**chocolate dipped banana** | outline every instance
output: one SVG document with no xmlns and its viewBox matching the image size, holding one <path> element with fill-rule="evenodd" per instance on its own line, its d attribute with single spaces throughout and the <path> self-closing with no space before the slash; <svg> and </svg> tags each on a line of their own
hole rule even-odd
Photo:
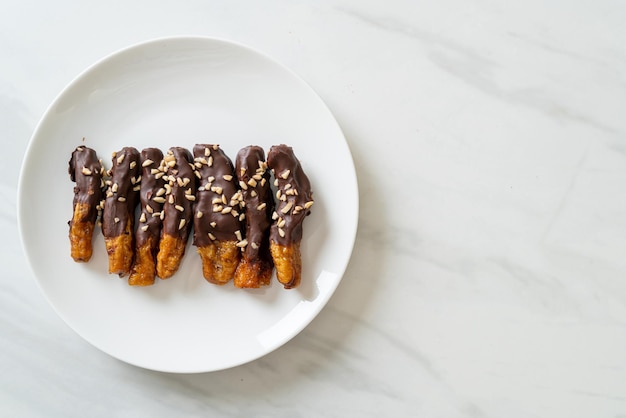
<svg viewBox="0 0 626 418">
<path fill-rule="evenodd" d="M 194 148 L 194 161 L 200 182 L 194 207 L 194 243 L 201 258 L 204 278 L 209 282 L 222 285 L 231 280 L 239 263 L 240 257 L 240 248 L 244 245 L 242 233 L 242 221 L 246 216 L 241 212 L 243 197 L 237 186 L 237 181 L 231 160 L 217 144 L 197 144 Z"/>
<path fill-rule="evenodd" d="M 193 158 L 189 150 L 181 147 L 171 147 L 163 158 L 165 173 L 163 178 L 167 181 L 164 186 L 166 190 L 165 195 L 153 198 L 163 202 L 164 206 L 160 215 L 163 221 L 156 268 L 157 276 L 163 279 L 171 277 L 178 269 L 183 258 L 192 224 L 193 208 L 193 203 L 196 198 L 196 178 L 194 172 Z"/>
<path fill-rule="evenodd" d="M 239 288 L 257 288 L 269 285 L 273 270 L 273 263 L 269 247 L 269 234 L 272 214 L 274 209 L 273 195 L 270 186 L 270 175 L 265 158 L 264 150 L 258 146 L 248 146 L 239 151 L 236 158 L 235 171 L 241 190 L 245 207 L 245 238 L 242 242 L 242 258 L 235 272 L 234 285 Z"/>
<path fill-rule="evenodd" d="M 118 274 L 121 278 L 129 274 L 134 255 L 134 231 L 135 209 L 138 202 L 138 197 L 140 186 L 140 156 L 138 150 L 132 147 L 124 147 L 120 151 L 112 153 L 112 167 L 110 171 L 110 179 L 106 181 L 107 187 L 102 219 L 102 229 L 105 240 L 105 244 L 108 256 L 110 274 Z"/>
<path fill-rule="evenodd" d="M 69 164 L 68 170 L 71 180 L 75 182 L 73 204 L 73 214 L 69 223 L 69 233 L 71 257 L 77 262 L 89 262 L 93 252 L 92 239 L 97 218 L 102 208 L 102 200 L 104 184 L 102 178 L 104 171 L 103 167 L 94 150 L 84 146 L 78 146 L 73 152 Z"/>
<path fill-rule="evenodd" d="M 140 186 L 140 201 L 141 207 L 139 219 L 135 231 L 135 257 L 131 270 L 128 283 L 134 286 L 146 286 L 154 284 L 156 273 L 156 260 L 162 227 L 162 221 L 164 217 L 163 210 L 166 192 L 164 176 L 166 171 L 163 161 L 163 153 L 158 148 L 146 148 L 141 151 L 140 161 L 142 169 Z"/>
<path fill-rule="evenodd" d="M 277 189 L 276 195 L 277 201 L 275 210 L 272 216 L 273 222 L 270 229 L 270 249 L 276 270 L 278 280 L 286 289 L 295 288 L 300 284 L 302 267 L 301 260 L 300 244 L 302 239 L 304 218 L 309 214 L 313 201 L 310 183 L 291 147 L 283 144 L 272 146 L 268 154 L 267 163 L 274 176 Z"/>
</svg>

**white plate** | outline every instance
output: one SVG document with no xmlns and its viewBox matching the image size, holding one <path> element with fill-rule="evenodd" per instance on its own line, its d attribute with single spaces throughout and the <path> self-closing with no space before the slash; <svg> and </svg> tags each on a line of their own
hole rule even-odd
<svg viewBox="0 0 626 418">
<path fill-rule="evenodd" d="M 118 359 L 144 368 L 172 372 L 204 372 L 228 368 L 252 361 L 283 345 L 302 330 L 323 308 L 341 280 L 353 248 L 358 216 L 358 192 L 354 166 L 344 135 L 326 106 L 309 86 L 289 70 L 257 51 L 228 41 L 208 38 L 181 37 L 156 40 L 133 46 L 106 57 L 79 76 L 53 102 L 36 129 L 26 153 L 20 178 L 18 215 L 23 247 L 42 291 L 65 322 L 89 343 Z M 154 286 L 143 288 L 129 287 L 126 280 L 107 274 L 107 258 L 101 231 L 94 236 L 94 254 L 90 263 L 74 263 L 69 254 L 68 225 L 72 210 L 73 185 L 66 171 L 71 152 L 79 143 L 94 148 L 109 168 L 111 152 L 124 146 L 168 148 L 172 146 L 192 147 L 199 142 L 219 143 L 232 159 L 243 145 L 258 144 L 268 150 L 272 144 L 285 143 L 293 147 L 312 183 L 316 203 L 306 221 L 302 245 L 303 277 L 300 288 L 286 291 L 273 279 L 271 286 L 258 290 L 235 289 L 232 283 L 221 287 L 207 283 L 202 277 L 200 258 L 190 244 L 178 273 L 170 280 L 158 280 Z"/>
</svg>

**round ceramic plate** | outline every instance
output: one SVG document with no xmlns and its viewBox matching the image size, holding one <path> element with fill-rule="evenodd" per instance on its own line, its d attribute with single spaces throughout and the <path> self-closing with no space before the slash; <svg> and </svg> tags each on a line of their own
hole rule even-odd
<svg viewBox="0 0 626 418">
<path fill-rule="evenodd" d="M 331 113 L 314 91 L 292 72 L 261 53 L 230 41 L 207 38 L 184 37 L 161 39 L 133 46 L 104 58 L 75 79 L 50 106 L 40 122 L 27 149 L 20 178 L 18 217 L 23 246 L 40 287 L 61 318 L 89 343 L 120 360 L 149 369 L 172 372 L 204 372 L 228 368 L 252 361 L 283 345 L 303 329 L 326 304 L 342 278 L 354 245 L 358 214 L 358 191 L 353 161 L 343 134 Z M 94 234 L 94 255 L 89 263 L 74 263 L 69 254 L 68 223 L 72 213 L 73 186 L 67 171 L 71 153 L 78 144 L 94 148 L 108 169 L 111 165 L 111 153 L 125 146 L 158 147 L 165 151 L 172 146 L 192 148 L 195 143 L 219 143 L 232 159 L 241 147 L 256 143 L 267 151 L 271 145 L 283 143 L 292 146 L 313 186 L 315 202 L 311 215 L 305 220 L 302 247 L 302 283 L 298 289 L 286 290 L 273 278 L 270 287 L 248 290 L 210 284 L 203 279 L 200 259 L 190 242 L 177 275 L 148 287 L 130 287 L 125 279 L 107 273 L 108 262 L 101 231 Z"/>
</svg>

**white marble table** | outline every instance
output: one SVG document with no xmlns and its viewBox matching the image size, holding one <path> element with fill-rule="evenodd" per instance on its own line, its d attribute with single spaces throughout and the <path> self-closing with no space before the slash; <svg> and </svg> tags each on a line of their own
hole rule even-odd
<svg viewBox="0 0 626 418">
<path fill-rule="evenodd" d="M 0 251 L 3 270 L 0 293 L 0 416 L 17 417 L 253 416 L 257 417 L 362 416 L 481 417 L 626 417 L 626 41 L 626 5 L 606 0 L 498 2 L 449 0 L 440 2 L 386 1 L 229 2 L 119 1 L 93 3 L 63 1 L 4 2 L 0 16 L 0 135 L 3 149 L 0 167 Z M 37 286 L 20 247 L 16 218 L 16 193 L 19 167 L 31 133 L 50 102 L 72 78 L 99 58 L 129 44 L 168 35 L 205 35 L 231 39 L 262 50 L 304 77 L 328 104 L 344 131 L 355 160 L 360 187 L 360 222 L 354 253 L 343 281 L 327 307 L 303 332 L 280 349 L 252 363 L 224 371 L 194 375 L 165 374 L 136 368 L 109 357 L 80 338 L 57 317 Z"/>
</svg>

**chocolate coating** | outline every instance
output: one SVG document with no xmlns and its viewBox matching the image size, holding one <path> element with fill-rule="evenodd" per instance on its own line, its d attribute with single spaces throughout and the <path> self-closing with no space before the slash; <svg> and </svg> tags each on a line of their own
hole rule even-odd
<svg viewBox="0 0 626 418">
<path fill-rule="evenodd" d="M 79 203 L 84 203 L 88 205 L 89 209 L 83 218 L 70 221 L 70 226 L 73 221 L 89 222 L 94 223 L 97 218 L 98 212 L 96 208 L 102 199 L 103 195 L 102 186 L 102 177 L 103 169 L 95 151 L 93 149 L 83 146 L 78 146 L 72 153 L 69 163 L 68 171 L 71 181 L 75 182 L 73 204 L 74 208 Z M 83 167 L 91 173 L 87 176 L 83 171 Z"/>
<path fill-rule="evenodd" d="M 232 162 L 218 145 L 208 144 L 197 144 L 194 148 L 194 156 L 199 166 L 197 170 L 200 174 L 200 181 L 201 189 L 198 190 L 194 207 L 194 245 L 201 247 L 209 245 L 212 241 L 208 234 L 211 233 L 218 241 L 237 241 L 236 231 L 242 232 L 242 227 L 239 219 L 240 203 L 236 195 L 238 191 L 237 182 Z M 221 199 L 225 196 L 226 203 L 222 202 L 214 205 L 213 200 Z M 231 208 L 229 213 L 221 213 L 227 207 Z M 198 212 L 202 212 L 202 216 L 198 219 Z M 224 179 L 226 175 L 230 180 Z M 209 182 L 210 177 L 214 180 Z M 206 160 L 206 164 L 201 161 Z M 214 222 L 214 226 L 210 225 Z"/>
<path fill-rule="evenodd" d="M 245 203 L 246 227 L 245 237 L 247 242 L 244 252 L 246 259 L 256 259 L 261 253 L 264 259 L 272 260 L 269 254 L 269 231 L 271 223 L 271 216 L 274 209 L 274 201 L 270 185 L 270 173 L 265 162 L 265 152 L 260 146 L 247 146 L 239 151 L 236 157 L 235 171 L 238 181 L 247 184 L 247 189 L 242 189 L 243 199 Z M 266 206 L 259 210 L 259 208 L 264 202 Z M 248 183 L 253 179 L 252 185 L 256 183 L 255 187 Z"/>
<path fill-rule="evenodd" d="M 125 147 L 118 151 L 112 159 L 111 178 L 111 184 L 107 189 L 102 222 L 102 228 L 103 234 L 107 239 L 121 235 L 124 231 L 127 223 L 130 217 L 132 227 L 134 223 L 135 209 L 138 202 L 139 191 L 137 187 L 137 179 L 140 174 L 140 155 L 138 150 L 133 147 Z M 123 202 L 118 199 L 123 197 Z M 114 221 L 117 217 L 118 221 Z"/>
<path fill-rule="evenodd" d="M 181 239 L 186 242 L 188 238 L 191 226 L 191 221 L 193 214 L 193 201 L 185 197 L 186 194 L 193 196 L 196 192 L 196 179 L 194 171 L 191 167 L 193 164 L 193 158 L 190 152 L 186 148 L 178 147 L 171 147 L 163 161 L 175 161 L 174 165 L 168 167 L 167 174 L 169 178 L 168 182 L 171 187 L 171 193 L 165 195 L 165 202 L 163 206 L 164 216 L 162 234 L 167 234 Z M 181 220 L 185 221 L 181 228 Z M 182 211 L 178 210 L 177 207 L 182 207 Z M 178 181 L 183 182 L 182 186 Z"/>
<path fill-rule="evenodd" d="M 160 235 L 162 227 L 162 221 L 160 216 L 154 216 L 145 209 L 149 205 L 154 213 L 160 213 L 164 205 L 151 199 L 156 196 L 158 191 L 164 187 L 165 181 L 162 176 L 163 172 L 159 171 L 161 175 L 158 179 L 157 174 L 152 171 L 159 168 L 163 159 L 163 153 L 158 148 L 146 148 L 141 151 L 140 161 L 142 166 L 140 196 L 141 212 L 145 218 L 145 222 L 140 222 L 137 228 L 135 236 L 138 246 L 143 246 L 150 237 L 155 237 L 152 244 L 158 249 L 158 239 Z M 147 160 L 152 160 L 151 164 L 143 166 Z M 148 227 L 145 231 L 141 228 L 147 225 Z"/>
<path fill-rule="evenodd" d="M 273 173 L 278 183 L 277 187 L 279 195 L 275 211 L 279 218 L 271 225 L 269 240 L 283 246 L 288 246 L 294 242 L 300 242 L 302 238 L 302 226 L 304 219 L 310 212 L 309 208 L 313 201 L 310 183 L 291 147 L 283 144 L 272 146 L 268 154 L 267 162 Z M 282 229 L 278 225 L 281 220 L 286 221 Z M 281 236 L 280 230 L 284 231 L 284 236 Z"/>
</svg>

